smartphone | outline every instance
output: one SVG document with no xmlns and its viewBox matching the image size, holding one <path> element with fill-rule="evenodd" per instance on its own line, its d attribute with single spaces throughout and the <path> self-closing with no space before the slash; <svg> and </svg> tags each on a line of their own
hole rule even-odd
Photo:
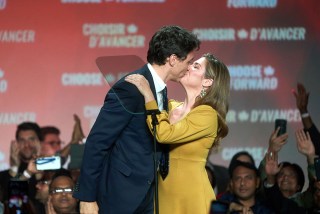
<svg viewBox="0 0 320 214">
<path fill-rule="evenodd" d="M 314 158 L 314 164 L 315 170 L 317 181 L 320 181 L 320 158 L 318 157 L 316 158 Z"/>
<path fill-rule="evenodd" d="M 226 214 L 228 212 L 230 203 L 231 202 L 218 200 L 214 200 L 211 202 L 210 213 L 211 214 Z"/>
<path fill-rule="evenodd" d="M 61 167 L 61 157 L 59 156 L 52 156 L 48 157 L 43 157 L 37 158 L 35 164 L 36 162 L 36 169 L 39 170 L 53 170 L 60 169 Z"/>
<path fill-rule="evenodd" d="M 277 135 L 278 136 L 285 134 L 287 131 L 287 127 L 286 129 L 287 125 L 287 120 L 283 119 L 276 119 L 275 122 L 275 131 L 279 126 L 280 128 L 280 129 Z"/>
</svg>

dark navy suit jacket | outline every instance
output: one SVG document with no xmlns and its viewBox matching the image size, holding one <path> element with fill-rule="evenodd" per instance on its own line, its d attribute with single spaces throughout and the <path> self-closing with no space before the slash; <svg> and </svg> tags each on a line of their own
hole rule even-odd
<svg viewBox="0 0 320 214">
<path fill-rule="evenodd" d="M 133 84 L 126 82 L 122 77 L 109 91 L 106 96 L 104 104 L 91 130 L 86 142 L 80 177 L 75 188 L 74 196 L 82 201 L 97 201 L 99 206 L 99 213 L 133 213 L 145 197 L 150 188 L 153 188 L 154 175 L 153 154 L 154 148 L 152 135 L 148 128 L 146 123 L 145 104 L 144 98 L 138 90 Z M 153 92 L 156 98 L 154 83 L 151 74 L 146 64 L 140 69 L 132 73 L 138 73 L 146 77 L 149 82 Z M 152 193 L 150 197 L 154 197 Z"/>
</svg>

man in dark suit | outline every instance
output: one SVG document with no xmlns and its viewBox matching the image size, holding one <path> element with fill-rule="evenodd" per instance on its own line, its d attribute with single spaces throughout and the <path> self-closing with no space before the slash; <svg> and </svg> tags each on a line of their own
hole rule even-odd
<svg viewBox="0 0 320 214">
<path fill-rule="evenodd" d="M 146 121 L 145 103 L 144 98 L 134 84 L 126 82 L 123 77 L 113 86 L 107 94 L 104 103 L 94 125 L 91 130 L 86 142 L 80 177 L 73 196 L 80 199 L 81 213 L 94 213 L 98 208 L 100 213 L 116 214 L 153 213 L 154 179 L 153 148 L 153 137 L 147 126 Z M 155 33 L 149 43 L 149 48 L 147 56 L 148 64 L 133 72 L 143 75 L 149 82 L 154 95 L 157 99 L 160 111 L 163 107 L 161 92 L 166 86 L 168 80 L 179 81 L 193 61 L 195 51 L 199 49 L 200 42 L 195 35 L 178 26 L 165 26 Z"/>
</svg>

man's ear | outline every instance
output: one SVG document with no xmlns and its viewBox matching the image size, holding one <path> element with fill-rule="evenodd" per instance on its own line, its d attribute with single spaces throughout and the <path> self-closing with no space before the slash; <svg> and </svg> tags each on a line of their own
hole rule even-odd
<svg viewBox="0 0 320 214">
<path fill-rule="evenodd" d="M 171 67 L 172 66 L 173 67 L 176 63 L 178 59 L 176 55 L 175 54 L 171 54 L 168 58 L 168 61 Z"/>
<path fill-rule="evenodd" d="M 207 87 L 209 87 L 213 85 L 213 79 L 203 79 L 202 84 L 202 86 Z"/>
</svg>

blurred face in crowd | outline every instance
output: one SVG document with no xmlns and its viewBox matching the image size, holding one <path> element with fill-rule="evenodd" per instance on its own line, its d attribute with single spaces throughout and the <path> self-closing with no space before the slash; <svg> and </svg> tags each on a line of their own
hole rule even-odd
<svg viewBox="0 0 320 214">
<path fill-rule="evenodd" d="M 50 156 L 54 155 L 59 151 L 61 150 L 61 140 L 59 136 L 59 135 L 51 133 L 44 135 L 44 139 L 42 143 L 41 144 L 41 155 L 46 156 Z"/>
<path fill-rule="evenodd" d="M 254 170 L 241 166 L 239 166 L 234 169 L 232 176 L 231 183 L 231 187 L 234 193 L 238 198 L 240 201 L 245 201 L 254 198 L 256 189 L 258 188 L 260 183 L 260 179 L 257 176 Z"/>
<path fill-rule="evenodd" d="M 77 204 L 77 199 L 73 198 L 72 195 L 73 191 L 74 183 L 72 179 L 66 176 L 60 176 L 58 177 L 52 181 L 50 192 L 50 199 L 54 209 L 57 213 L 66 213 L 70 214 L 71 213 L 75 213 Z"/>
<path fill-rule="evenodd" d="M 36 187 L 36 193 L 35 198 L 41 202 L 41 203 L 45 204 L 47 202 L 49 195 L 49 185 L 50 181 L 44 180 L 37 182 Z"/>
<path fill-rule="evenodd" d="M 33 155 L 37 154 L 37 151 L 40 146 L 40 142 L 38 137 L 35 131 L 31 130 L 24 130 L 19 132 L 17 140 L 18 144 L 19 152 L 19 156 L 22 161 L 27 162 L 31 159 Z"/>
<path fill-rule="evenodd" d="M 300 186 L 298 184 L 298 177 L 296 172 L 290 167 L 283 167 L 277 176 L 277 183 L 281 192 L 283 193 L 285 197 L 287 197 L 291 196 L 297 192 Z"/>
</svg>

